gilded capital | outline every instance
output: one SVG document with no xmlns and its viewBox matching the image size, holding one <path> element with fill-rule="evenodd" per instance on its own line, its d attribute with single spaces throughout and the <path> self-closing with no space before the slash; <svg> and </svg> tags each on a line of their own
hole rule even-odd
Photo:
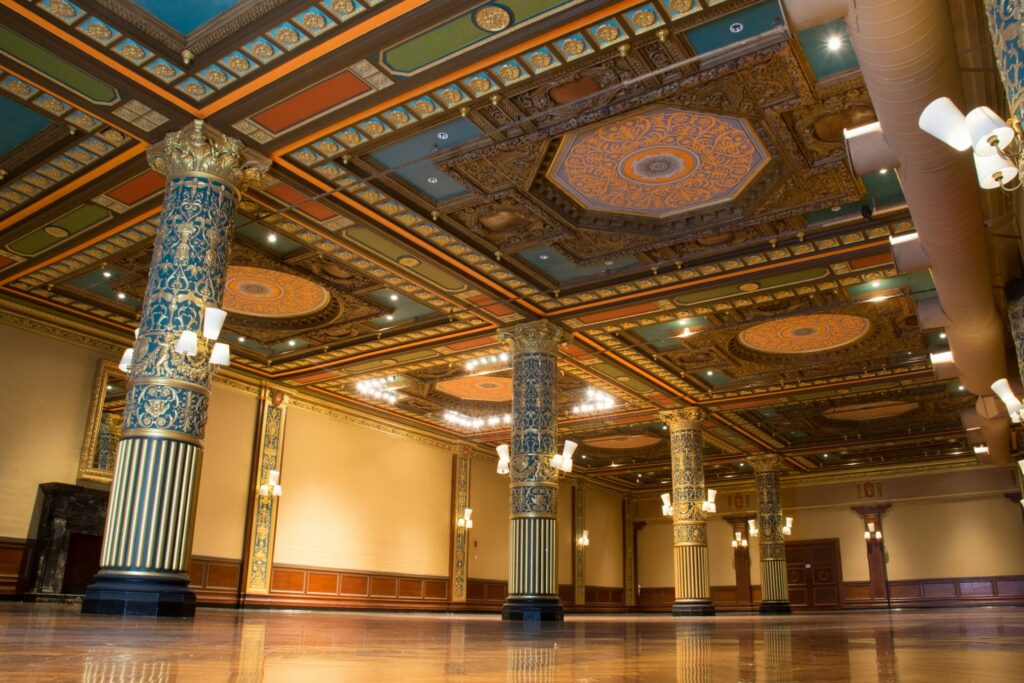
<svg viewBox="0 0 1024 683">
<path fill-rule="evenodd" d="M 701 423 L 704 417 L 704 413 L 699 407 L 693 406 L 684 408 L 659 412 L 659 417 L 661 421 L 669 427 L 670 431 L 700 429 Z"/>
<path fill-rule="evenodd" d="M 748 458 L 756 474 L 778 472 L 784 471 L 782 457 L 776 454 L 763 454 L 765 455 L 751 456 Z"/>
<path fill-rule="evenodd" d="M 147 152 L 147 159 L 151 168 L 169 178 L 192 175 L 208 176 L 228 184 L 240 191 L 248 187 L 260 187 L 271 162 L 264 156 L 247 149 L 241 142 L 206 126 L 202 120 L 195 120 L 179 131 L 168 133 L 162 142 L 151 147 Z"/>
<path fill-rule="evenodd" d="M 558 346 L 563 340 L 562 330 L 549 322 L 542 320 L 517 325 L 513 328 L 502 331 L 498 338 L 510 346 L 513 354 L 528 353 L 537 353 L 556 354 Z"/>
</svg>

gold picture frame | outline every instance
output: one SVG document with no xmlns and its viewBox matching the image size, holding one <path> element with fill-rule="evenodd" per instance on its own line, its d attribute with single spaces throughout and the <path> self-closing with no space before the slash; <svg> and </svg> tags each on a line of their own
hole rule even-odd
<svg viewBox="0 0 1024 683">
<path fill-rule="evenodd" d="M 114 362 L 102 359 L 98 364 L 81 452 L 78 473 L 78 479 L 108 483 L 112 481 L 116 459 L 117 443 L 120 437 L 120 422 L 125 400 L 128 382 L 127 375 L 119 370 Z"/>
</svg>

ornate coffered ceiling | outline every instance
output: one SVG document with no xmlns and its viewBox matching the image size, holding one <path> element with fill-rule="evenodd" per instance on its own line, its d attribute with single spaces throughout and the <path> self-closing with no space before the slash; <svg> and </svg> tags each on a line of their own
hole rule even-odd
<svg viewBox="0 0 1024 683">
<path fill-rule="evenodd" d="M 927 357 L 945 342 L 920 330 L 912 301 L 933 289 L 928 277 L 897 274 L 887 237 L 912 230 L 895 173 L 855 178 L 847 162 L 841 129 L 874 120 L 871 102 L 851 54 L 825 59 L 792 30 L 775 0 L 650 0 L 641 2 L 392 0 L 244 0 L 216 3 L 0 0 L 0 117 L 9 122 L 0 135 L 0 292 L 5 309 L 128 341 L 137 318 L 162 199 L 163 178 L 146 167 L 144 151 L 196 117 L 273 159 L 270 184 L 241 200 L 225 305 L 236 370 L 485 447 L 505 440 L 511 379 L 496 332 L 519 322 L 547 317 L 567 332 L 559 362 L 561 430 L 582 444 L 577 472 L 629 489 L 657 489 L 667 477 L 668 444 L 656 411 L 694 404 L 704 405 L 709 481 L 749 476 L 746 455 L 777 450 L 795 471 L 970 459 L 957 411 L 969 403 L 957 384 L 934 380 Z M 358 381 L 384 377 L 401 397 L 393 407 L 358 392 Z M 590 387 L 610 394 L 617 405 L 607 414 L 572 413 Z M 484 422 L 464 429 L 444 416 L 452 412 Z"/>
</svg>

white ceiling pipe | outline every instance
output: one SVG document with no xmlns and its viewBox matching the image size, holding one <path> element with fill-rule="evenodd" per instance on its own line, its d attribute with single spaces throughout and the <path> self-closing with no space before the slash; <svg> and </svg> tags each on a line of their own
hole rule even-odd
<svg viewBox="0 0 1024 683">
<path fill-rule="evenodd" d="M 912 273 L 930 268 L 930 262 L 919 240 L 914 232 L 912 236 L 899 236 L 890 240 L 890 245 L 898 273 Z"/>
<path fill-rule="evenodd" d="M 880 124 L 877 122 L 856 128 L 844 130 L 844 137 L 850 163 L 855 174 L 861 177 L 882 171 L 896 169 L 899 165 L 899 161 L 887 142 Z"/>
<path fill-rule="evenodd" d="M 1011 462 L 1010 443 L 1010 420 L 1005 406 L 1000 399 L 994 396 L 978 396 L 975 408 L 978 417 L 982 440 L 988 447 L 988 452 L 978 455 L 978 461 L 984 464 L 999 466 L 1009 466 Z"/>
<path fill-rule="evenodd" d="M 918 300 L 915 303 L 919 327 L 925 331 L 939 329 L 944 329 L 949 326 L 951 322 L 942 308 L 939 298 L 934 296 Z"/>
</svg>

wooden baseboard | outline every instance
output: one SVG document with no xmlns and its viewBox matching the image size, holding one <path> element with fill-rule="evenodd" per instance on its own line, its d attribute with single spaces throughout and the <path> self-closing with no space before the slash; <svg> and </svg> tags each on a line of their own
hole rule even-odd
<svg viewBox="0 0 1024 683">
<path fill-rule="evenodd" d="M 24 593 L 27 589 L 27 565 L 31 552 L 31 541 L 21 539 L 7 538 L 0 537 L 0 596 L 12 597 Z"/>
</svg>

